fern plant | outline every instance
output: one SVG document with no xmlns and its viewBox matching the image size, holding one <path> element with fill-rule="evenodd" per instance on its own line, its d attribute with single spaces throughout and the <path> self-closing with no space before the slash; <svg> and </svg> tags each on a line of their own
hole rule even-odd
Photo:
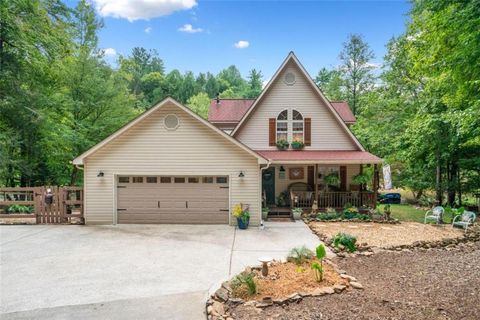
<svg viewBox="0 0 480 320">
<path fill-rule="evenodd" d="M 254 278 L 256 274 L 252 273 L 248 273 L 246 274 L 241 274 L 237 276 L 232 280 L 232 284 L 231 285 L 234 292 L 238 292 L 239 288 L 245 287 L 249 295 L 253 295 L 257 293 L 257 288 L 256 283 Z"/>
<path fill-rule="evenodd" d="M 300 247 L 296 247 L 290 250 L 290 251 L 287 257 L 287 261 L 292 262 L 298 265 L 300 265 L 310 260 L 313 256 L 313 252 L 309 249 L 304 246 Z"/>
<path fill-rule="evenodd" d="M 335 247 L 339 249 L 340 245 L 344 246 L 350 252 L 354 252 L 357 250 L 356 246 L 356 242 L 357 240 L 355 236 L 345 233 L 339 233 L 334 237 L 333 242 Z"/>
</svg>

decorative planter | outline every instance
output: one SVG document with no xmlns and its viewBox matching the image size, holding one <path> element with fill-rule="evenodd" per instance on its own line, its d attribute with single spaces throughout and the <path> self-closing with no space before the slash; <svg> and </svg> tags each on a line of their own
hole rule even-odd
<svg viewBox="0 0 480 320">
<path fill-rule="evenodd" d="M 292 215 L 294 220 L 300 220 L 302 216 L 302 211 L 292 211 Z"/>
<path fill-rule="evenodd" d="M 292 150 L 297 150 L 295 151 L 302 150 L 304 148 L 304 144 L 302 143 L 303 144 L 298 144 L 292 143 L 291 146 Z"/>
<path fill-rule="evenodd" d="M 276 144 L 278 150 L 283 151 L 287 150 L 290 144 L 288 141 L 284 140 L 279 140 Z"/>
<path fill-rule="evenodd" d="M 239 229 L 243 229 L 244 230 L 248 228 L 249 222 L 249 216 L 247 219 L 241 218 L 237 218 L 237 224 Z"/>
</svg>

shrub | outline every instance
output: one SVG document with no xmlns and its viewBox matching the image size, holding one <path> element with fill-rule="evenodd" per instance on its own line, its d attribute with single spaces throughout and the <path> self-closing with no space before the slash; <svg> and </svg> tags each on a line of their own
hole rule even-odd
<svg viewBox="0 0 480 320">
<path fill-rule="evenodd" d="M 235 277 L 232 281 L 231 287 L 235 295 L 238 295 L 239 291 L 243 288 L 245 288 L 248 294 L 249 295 L 253 295 L 257 293 L 257 288 L 256 284 L 255 279 L 254 280 L 255 274 L 253 273 L 248 273 L 244 274 L 241 274 Z"/>
<path fill-rule="evenodd" d="M 283 139 L 277 141 L 276 145 L 279 150 L 286 150 L 289 146 L 290 145 L 288 141 Z"/>
<path fill-rule="evenodd" d="M 8 207 L 6 211 L 9 213 L 13 214 L 14 213 L 30 213 L 34 210 L 33 209 L 31 206 L 17 205 L 12 205 Z"/>
<path fill-rule="evenodd" d="M 358 209 L 357 208 L 352 206 L 352 207 L 345 208 L 343 211 L 343 218 L 346 219 L 352 219 L 356 217 L 359 213 Z"/>
<path fill-rule="evenodd" d="M 355 236 L 345 233 L 339 233 L 334 237 L 333 242 L 334 246 L 338 249 L 341 245 L 345 247 L 350 252 L 354 252 L 357 250 L 356 245 L 356 240 L 357 240 Z"/>
<path fill-rule="evenodd" d="M 334 208 L 327 208 L 325 213 L 320 213 L 317 215 L 317 219 L 320 220 L 331 220 L 339 218 L 339 215 Z"/>
<path fill-rule="evenodd" d="M 287 257 L 287 261 L 292 262 L 298 265 L 300 265 L 306 262 L 312 258 L 313 256 L 313 252 L 309 249 L 304 246 L 300 247 L 296 247 L 290 250 L 290 251 Z"/>
</svg>

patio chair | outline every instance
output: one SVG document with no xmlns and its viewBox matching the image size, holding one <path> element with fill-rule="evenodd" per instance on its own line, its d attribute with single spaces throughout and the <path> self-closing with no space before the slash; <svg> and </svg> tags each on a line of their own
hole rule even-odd
<svg viewBox="0 0 480 320">
<path fill-rule="evenodd" d="M 443 207 L 439 206 L 437 206 L 432 209 L 427 211 L 425 215 L 424 222 L 425 224 L 427 221 L 428 220 L 435 220 L 437 224 L 441 221 L 445 210 L 444 209 Z"/>
<path fill-rule="evenodd" d="M 452 227 L 459 226 L 464 228 L 466 233 L 469 225 L 473 225 L 474 221 L 475 221 L 476 217 L 475 213 L 470 211 L 464 211 L 463 215 L 459 215 L 455 216 L 452 222 Z"/>
</svg>

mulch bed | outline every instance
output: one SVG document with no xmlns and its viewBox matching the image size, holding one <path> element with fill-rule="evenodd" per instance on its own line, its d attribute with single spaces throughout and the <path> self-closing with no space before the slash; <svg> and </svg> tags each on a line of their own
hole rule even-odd
<svg viewBox="0 0 480 320">
<path fill-rule="evenodd" d="M 241 305 L 232 310 L 234 319 L 397 319 L 480 319 L 480 242 L 460 243 L 456 248 L 442 249 L 435 249 L 392 252 L 385 251 L 368 257 L 362 256 L 346 259 L 339 259 L 336 263 L 349 274 L 356 277 L 364 286 L 365 290 L 350 290 L 340 295 L 330 295 L 319 297 L 307 297 L 297 304 L 277 305 L 264 309 Z"/>
<path fill-rule="evenodd" d="M 454 228 L 450 225 L 438 225 L 422 224 L 414 222 L 403 222 L 400 224 L 390 225 L 370 223 L 326 222 L 310 222 L 309 227 L 318 235 L 324 235 L 330 238 L 334 237 L 338 232 L 344 232 L 353 235 L 357 237 L 357 243 L 365 243 L 369 246 L 384 247 L 382 248 L 404 245 L 410 245 L 419 240 L 426 241 L 437 241 L 445 239 L 459 238 L 463 237 L 464 233 L 462 229 Z"/>
<path fill-rule="evenodd" d="M 289 262 L 285 263 L 275 262 L 269 268 L 269 275 L 266 277 L 261 276 L 261 271 L 256 271 L 257 294 L 250 296 L 241 292 L 235 296 L 242 298 L 246 301 L 251 300 L 261 301 L 265 297 L 270 297 L 274 299 L 279 299 L 287 297 L 293 293 L 304 292 L 311 292 L 317 288 L 327 287 L 339 284 L 347 285 L 349 283 L 344 279 L 342 279 L 338 273 L 334 270 L 334 267 L 327 263 L 323 263 L 324 275 L 322 282 L 316 282 L 314 272 L 311 268 L 311 263 L 306 263 L 300 266 L 293 263 Z M 313 259 L 311 262 L 317 261 Z M 299 271 L 299 267 L 303 268 Z"/>
</svg>

